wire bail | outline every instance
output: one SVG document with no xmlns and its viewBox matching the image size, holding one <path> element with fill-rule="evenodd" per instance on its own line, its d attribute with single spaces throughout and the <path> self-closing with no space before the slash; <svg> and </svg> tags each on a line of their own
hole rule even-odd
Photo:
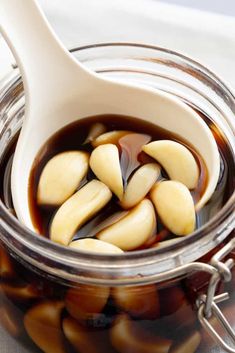
<svg viewBox="0 0 235 353">
<path fill-rule="evenodd" d="M 198 317 L 200 322 L 209 335 L 213 338 L 216 343 L 223 348 L 225 352 L 231 353 L 235 353 L 235 332 L 217 305 L 220 302 L 228 299 L 230 294 L 225 293 L 215 296 L 217 286 L 220 281 L 227 282 L 231 281 L 232 277 L 231 269 L 232 269 L 235 263 L 231 257 L 224 262 L 221 261 L 235 248 L 235 238 L 234 238 L 213 256 L 210 263 L 217 271 L 212 275 L 208 286 L 208 290 L 206 295 L 200 296 L 197 302 L 198 310 Z M 214 328 L 209 320 L 214 316 L 227 334 L 234 348 L 230 347 L 228 344 Z"/>
</svg>

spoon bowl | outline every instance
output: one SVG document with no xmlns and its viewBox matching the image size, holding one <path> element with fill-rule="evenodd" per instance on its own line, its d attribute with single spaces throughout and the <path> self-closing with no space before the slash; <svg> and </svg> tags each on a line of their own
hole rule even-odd
<svg viewBox="0 0 235 353">
<path fill-rule="evenodd" d="M 25 117 L 15 153 L 12 170 L 12 193 L 14 206 L 18 217 L 25 225 L 34 230 L 29 211 L 28 194 L 28 184 L 30 172 L 36 156 L 41 148 L 53 134 L 68 124 L 83 118 L 96 115 L 115 114 L 140 118 L 153 123 L 177 135 L 191 145 L 204 159 L 208 172 L 208 182 L 206 190 L 197 205 L 197 209 L 201 208 L 210 198 L 216 187 L 219 175 L 220 161 L 217 145 L 211 132 L 206 124 L 196 112 L 181 101 L 173 96 L 162 91 L 104 78 L 82 66 L 66 49 L 53 32 L 44 15 L 34 0 L 1 0 L 0 9 L 0 28 L 15 56 L 22 75 L 25 93 Z"/>
</svg>

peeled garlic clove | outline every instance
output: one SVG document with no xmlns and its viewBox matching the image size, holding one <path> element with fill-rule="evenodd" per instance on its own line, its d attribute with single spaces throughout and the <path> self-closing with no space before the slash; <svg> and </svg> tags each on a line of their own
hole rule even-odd
<svg viewBox="0 0 235 353">
<path fill-rule="evenodd" d="M 167 287 L 163 288 L 160 288 L 158 294 L 159 294 L 159 298 L 161 311 L 161 317 L 166 317 L 164 316 L 170 317 L 171 323 L 171 324 L 175 322 L 177 313 L 179 313 L 181 309 L 187 306 L 190 308 L 189 304 L 187 302 L 185 294 L 182 288 L 177 286 L 173 284 L 172 284 Z M 183 326 L 187 320 L 187 318 L 182 323 Z"/>
<path fill-rule="evenodd" d="M 87 330 L 83 327 L 75 320 L 74 319 L 69 317 L 69 318 L 64 318 L 62 328 L 63 326 L 63 331 L 68 341 L 70 342 L 77 352 L 82 353 L 99 353 L 100 351 L 97 346 L 97 342 L 91 340 L 91 336 Z"/>
<path fill-rule="evenodd" d="M 3 283 L 2 283 L 0 287 L 3 293 L 8 297 L 16 301 L 22 302 L 23 301 L 28 301 L 38 299 L 40 296 L 38 291 L 36 287 L 32 284 L 24 285 L 26 286 L 16 287 L 9 284 Z"/>
<path fill-rule="evenodd" d="M 130 208 L 134 206 L 142 200 L 143 200 L 152 187 L 156 181 L 160 174 L 160 167 L 155 163 L 150 163 L 144 165 L 137 170 L 131 178 L 124 193 L 123 199 L 121 201 L 121 206 L 126 209 Z"/>
<path fill-rule="evenodd" d="M 69 246 L 74 249 L 91 252 L 103 254 L 113 254 L 124 253 L 121 249 L 116 246 L 106 242 L 96 239 L 86 238 L 88 239 L 82 239 L 75 241 L 71 242 Z"/>
<path fill-rule="evenodd" d="M 124 287 L 119 287 L 113 288 L 112 292 L 112 296 L 117 306 L 127 312 L 134 317 L 144 319 L 156 319 L 159 315 L 160 311 L 159 300 L 157 289 L 155 285 L 148 285 L 144 286 Z"/>
<path fill-rule="evenodd" d="M 106 131 L 107 130 L 105 125 L 101 123 L 95 123 L 91 128 L 85 141 L 84 140 L 84 144 L 89 143 L 96 139 L 96 138 L 102 134 L 104 134 Z"/>
<path fill-rule="evenodd" d="M 38 186 L 37 196 L 37 200 L 38 204 L 53 205 L 60 205 L 73 194 L 88 171 L 89 163 L 89 157 L 88 153 L 81 151 L 66 151 L 55 156 L 48 161 L 41 174 Z"/>
<path fill-rule="evenodd" d="M 0 247 L 0 278 L 3 279 L 7 279 L 11 278 L 15 276 L 15 272 L 13 266 L 12 261 L 10 257 L 6 251 L 1 245 Z"/>
<path fill-rule="evenodd" d="M 110 331 L 110 337 L 112 344 L 116 350 L 120 353 L 126 352 L 151 353 L 168 353 L 172 342 L 169 340 L 164 338 L 151 335 L 144 331 L 133 321 L 129 319 L 127 315 L 120 315 L 116 320 L 113 326 Z"/>
<path fill-rule="evenodd" d="M 148 238 L 152 235 L 156 228 L 156 218 L 154 209 L 152 204 L 148 199 L 144 199 L 124 217 L 119 221 L 103 230 L 97 234 L 97 238 L 99 239 L 117 246 L 123 250 L 132 250 L 140 246 L 146 242 Z"/>
<path fill-rule="evenodd" d="M 195 159 L 193 155 L 186 147 L 179 143 L 169 140 L 162 140 L 158 141 L 155 141 L 143 146 L 143 151 L 158 161 L 163 167 L 166 171 L 170 179 L 178 181 L 184 184 L 189 189 L 193 189 L 197 186 L 199 179 L 199 169 Z"/>
<path fill-rule="evenodd" d="M 197 327 L 197 317 L 195 313 L 190 305 L 187 301 L 184 301 L 184 302 L 175 312 L 171 314 L 166 316 L 163 314 L 161 309 L 161 317 L 163 316 L 164 317 L 164 321 L 165 327 L 175 327 L 180 328 L 180 332 L 184 332 L 193 327 Z M 172 298 L 172 294 L 169 294 L 170 298 Z M 171 303 L 169 306 L 171 310 Z M 161 302 L 160 300 L 160 304 L 161 306 Z M 174 308 L 174 303 L 173 306 Z M 163 311 L 165 310 L 164 308 Z"/>
<path fill-rule="evenodd" d="M 90 160 L 90 166 L 92 170 L 99 180 L 100 180 L 109 187 L 112 192 L 120 199 L 122 198 L 123 194 L 123 186 L 121 169 L 120 165 L 118 148 L 113 144 L 104 144 L 106 145 L 101 145 L 94 149 L 91 155 Z"/>
<path fill-rule="evenodd" d="M 102 214 L 94 218 L 84 226 L 81 230 L 83 236 L 80 237 L 87 237 L 92 238 L 90 237 L 95 237 L 96 234 L 107 227 L 115 223 L 125 216 L 128 212 L 129 211 L 118 211 L 104 220 L 104 218 Z M 80 239 L 76 236 L 80 233 L 77 233 L 75 238 Z"/>
<path fill-rule="evenodd" d="M 66 308 L 70 315 L 77 320 L 91 320 L 99 314 L 101 313 L 107 302 L 109 297 L 110 292 L 110 288 L 105 286 L 97 286 L 81 284 L 74 288 L 69 289 L 67 293 L 65 298 L 65 302 Z"/>
<path fill-rule="evenodd" d="M 105 133 L 99 136 L 93 141 L 92 142 L 93 147 L 96 147 L 100 145 L 107 144 L 112 144 L 116 145 L 118 143 L 119 139 L 126 135 L 131 133 L 130 131 L 122 130 L 114 130 Z"/>
<path fill-rule="evenodd" d="M 193 199 L 189 191 L 185 185 L 179 182 L 175 181 L 163 181 L 155 185 L 151 191 L 150 195 L 158 214 L 162 221 L 165 226 L 173 233 L 180 236 L 187 235 L 193 232 L 195 228 L 196 219 L 195 215 L 195 211 Z"/>
<path fill-rule="evenodd" d="M 24 320 L 24 325 L 27 332 L 30 337 L 33 341 L 43 352 L 48 353 L 65 353 L 64 340 L 63 334 L 61 330 L 61 317 L 62 311 L 64 307 L 64 303 L 59 301 L 53 301 L 47 300 L 36 305 L 29 309 L 25 315 Z"/>
<path fill-rule="evenodd" d="M 0 325 L 6 329 L 10 334 L 11 336 L 15 337 L 19 337 L 22 333 L 23 329 L 22 328 L 22 319 L 20 314 L 19 311 L 14 310 L 11 306 L 9 306 L 5 303 L 4 302 L 4 306 L 0 307 Z"/>
<path fill-rule="evenodd" d="M 50 237 L 52 241 L 59 243 L 63 245 L 68 245 L 70 242 L 77 229 L 87 221 L 95 214 L 100 210 L 108 203 L 112 196 L 111 192 L 107 186 L 101 182 L 97 180 L 92 180 L 78 191 L 65 202 L 59 209 L 55 215 L 52 222 L 50 230 Z"/>
<path fill-rule="evenodd" d="M 177 344 L 172 346 L 169 352 L 170 353 L 195 353 L 200 344 L 201 340 L 201 336 L 199 332 L 197 331 L 195 331 L 189 336 L 182 340 L 178 343 Z"/>
</svg>

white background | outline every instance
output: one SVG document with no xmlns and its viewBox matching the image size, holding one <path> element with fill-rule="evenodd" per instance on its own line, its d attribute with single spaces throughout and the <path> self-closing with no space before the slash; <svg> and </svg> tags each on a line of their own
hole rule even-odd
<svg viewBox="0 0 235 353">
<path fill-rule="evenodd" d="M 177 4 L 185 6 L 189 6 L 195 8 L 197 8 L 209 11 L 214 11 L 222 14 L 231 15 L 235 15 L 235 0 L 163 0 L 161 1 L 173 4 Z"/>
</svg>

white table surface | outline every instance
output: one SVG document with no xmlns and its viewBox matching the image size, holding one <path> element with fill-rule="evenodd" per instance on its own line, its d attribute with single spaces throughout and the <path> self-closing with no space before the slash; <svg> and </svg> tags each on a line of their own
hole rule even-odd
<svg viewBox="0 0 235 353">
<path fill-rule="evenodd" d="M 218 74 L 231 86 L 235 88 L 235 18 L 235 0 L 166 0 L 161 2 L 153 0 L 67 0 L 39 0 L 56 32 L 68 48 L 81 45 L 98 42 L 122 41 L 141 42 L 171 48 L 193 57 L 209 67 Z M 0 327 L 0 353 L 28 353 L 21 347 L 5 334 Z M 11 69 L 11 64 L 13 60 L 2 39 L 0 37 L 0 78 Z M 191 9 L 184 7 L 172 6 L 174 3 L 195 8 Z M 207 12 L 197 10 L 201 8 Z M 230 16 L 223 16 L 219 14 L 224 14 Z"/>
<path fill-rule="evenodd" d="M 191 7 L 197 9 L 205 10 L 211 12 L 216 12 L 222 14 L 233 16 L 235 16 L 235 1 L 233 0 L 181 0 L 164 0 L 164 2 L 171 4 L 177 4 L 179 5 Z"/>
</svg>

